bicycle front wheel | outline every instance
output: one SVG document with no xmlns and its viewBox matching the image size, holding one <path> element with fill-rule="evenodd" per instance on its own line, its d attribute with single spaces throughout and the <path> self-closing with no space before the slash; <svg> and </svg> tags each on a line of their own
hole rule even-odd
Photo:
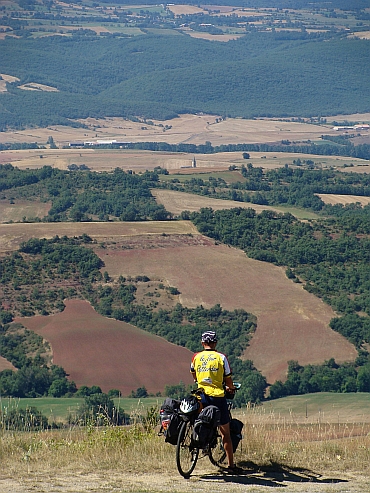
<svg viewBox="0 0 370 493">
<path fill-rule="evenodd" d="M 214 442 L 210 444 L 209 453 L 209 458 L 212 464 L 216 466 L 221 467 L 225 465 L 226 453 L 223 444 L 222 438 L 218 432 L 214 438 Z"/>
<path fill-rule="evenodd" d="M 178 470 L 181 475 L 185 478 L 189 478 L 195 467 L 198 459 L 199 453 L 199 449 L 192 446 L 192 437 L 193 425 L 188 421 L 182 424 L 179 435 L 176 448 L 176 461 Z"/>
</svg>

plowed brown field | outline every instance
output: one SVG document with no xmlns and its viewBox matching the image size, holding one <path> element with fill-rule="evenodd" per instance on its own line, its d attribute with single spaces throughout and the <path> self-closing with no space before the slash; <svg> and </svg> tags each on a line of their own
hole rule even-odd
<svg viewBox="0 0 370 493">
<path fill-rule="evenodd" d="M 52 316 L 37 316 L 29 318 L 20 318 L 16 320 L 43 337 L 50 342 L 53 352 L 53 363 L 62 366 L 78 386 L 85 385 L 99 385 L 105 393 L 111 389 L 120 389 L 123 395 L 129 395 L 131 391 L 143 386 L 151 393 L 163 391 L 166 384 L 178 384 L 181 380 L 187 384 L 192 382 L 189 370 L 192 353 L 186 349 L 172 344 L 159 337 L 146 332 L 126 323 L 106 318 L 96 313 L 89 303 L 81 300 L 66 301 L 65 311 Z"/>
</svg>

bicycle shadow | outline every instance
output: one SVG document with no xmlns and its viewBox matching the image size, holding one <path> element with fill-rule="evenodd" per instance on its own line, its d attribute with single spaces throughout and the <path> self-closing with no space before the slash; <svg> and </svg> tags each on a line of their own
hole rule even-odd
<svg viewBox="0 0 370 493">
<path fill-rule="evenodd" d="M 200 479 L 203 481 L 223 481 L 226 483 L 235 483 L 247 485 L 275 487 L 286 487 L 288 483 L 303 483 L 330 484 L 345 483 L 349 481 L 338 478 L 332 478 L 324 477 L 320 474 L 305 468 L 298 468 L 286 466 L 273 462 L 267 466 L 259 466 L 250 461 L 238 462 L 238 466 L 242 468 L 243 472 L 237 475 L 226 474 L 226 470 L 221 469 L 214 474 L 210 474 L 202 475 Z"/>
</svg>

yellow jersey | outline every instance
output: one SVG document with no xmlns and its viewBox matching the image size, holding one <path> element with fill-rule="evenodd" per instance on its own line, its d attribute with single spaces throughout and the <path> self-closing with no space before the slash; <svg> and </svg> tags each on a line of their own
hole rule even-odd
<svg viewBox="0 0 370 493">
<path fill-rule="evenodd" d="M 225 395 L 223 386 L 224 378 L 231 375 L 231 371 L 229 363 L 225 355 L 214 350 L 207 349 L 195 354 L 192 359 L 190 371 L 195 374 L 198 386 L 204 389 L 205 393 L 210 396 L 217 397 L 222 397 Z"/>
</svg>

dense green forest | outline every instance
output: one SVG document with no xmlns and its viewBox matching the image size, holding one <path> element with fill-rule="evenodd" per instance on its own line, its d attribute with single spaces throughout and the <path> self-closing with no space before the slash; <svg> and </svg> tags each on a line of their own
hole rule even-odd
<svg viewBox="0 0 370 493">
<path fill-rule="evenodd" d="M 169 44 L 168 36 L 149 34 L 132 38 L 108 38 L 93 36 L 67 37 L 58 36 L 18 39 L 7 37 L 1 43 L 0 72 L 18 77 L 20 82 L 7 83 L 8 92 L 0 93 L 0 129 L 30 125 L 45 126 L 58 123 L 65 124 L 76 118 L 115 116 L 140 116 L 163 119 L 170 118 L 180 113 L 206 112 L 228 116 L 252 117 L 261 116 L 311 116 L 370 111 L 369 85 L 370 67 L 368 63 L 370 42 L 365 40 L 343 39 L 338 35 L 328 38 L 326 34 L 320 36 L 303 33 L 298 40 L 273 32 L 248 34 L 237 40 L 226 43 L 215 43 L 182 35 L 172 36 Z M 26 91 L 19 88 L 21 84 L 36 82 L 55 87 L 59 92 Z"/>
<path fill-rule="evenodd" d="M 226 116 L 250 117 L 265 116 L 314 116 L 358 113 L 370 111 L 369 80 L 369 41 L 350 36 L 352 32 L 368 31 L 370 19 L 368 12 L 369 0 L 355 0 L 350 3 L 340 0 L 309 2 L 305 0 L 283 0 L 279 2 L 268 0 L 226 2 L 221 4 L 243 7 L 239 15 L 221 12 L 214 1 L 193 12 L 176 14 L 171 9 L 171 4 L 138 4 L 121 1 L 112 3 L 112 8 L 104 9 L 105 3 L 80 1 L 78 5 L 34 0 L 14 0 L 0 9 L 0 31 L 6 35 L 1 40 L 0 72 L 6 81 L 5 91 L 0 92 L 0 130 L 57 124 L 79 124 L 75 119 L 112 116 L 167 119 L 182 113 L 204 112 Z M 53 88 L 52 92 L 29 85 L 37 83 Z M 215 42 L 214 34 L 231 40 L 223 43 Z M 206 39 L 191 37 L 193 33 L 204 35 Z"/>
</svg>

